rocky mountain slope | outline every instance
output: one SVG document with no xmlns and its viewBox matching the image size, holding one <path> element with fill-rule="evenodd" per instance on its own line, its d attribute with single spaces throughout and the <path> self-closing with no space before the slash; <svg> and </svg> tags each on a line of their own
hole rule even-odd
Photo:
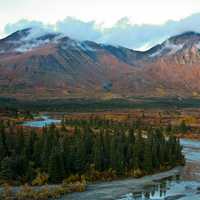
<svg viewBox="0 0 200 200">
<path fill-rule="evenodd" d="M 151 96 L 198 96 L 200 93 L 200 34 L 193 32 L 187 32 L 169 39 L 163 43 L 154 47 L 147 51 L 143 52 L 136 51 L 119 46 L 118 47 L 104 44 L 99 44 L 89 41 L 77 41 L 58 33 L 45 32 L 37 29 L 30 28 L 18 31 L 5 38 L 0 41 L 0 96 L 7 96 L 21 98 L 78 98 L 82 97 L 93 98 L 122 98 L 138 96 L 150 97 Z"/>
</svg>

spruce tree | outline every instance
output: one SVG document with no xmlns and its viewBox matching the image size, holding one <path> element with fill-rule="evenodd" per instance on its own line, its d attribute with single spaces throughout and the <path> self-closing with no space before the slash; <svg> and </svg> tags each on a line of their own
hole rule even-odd
<svg viewBox="0 0 200 200">
<path fill-rule="evenodd" d="M 64 177 L 65 172 L 64 171 L 64 163 L 62 155 L 60 151 L 58 150 L 60 149 L 56 149 L 54 150 L 53 150 L 50 156 L 48 166 L 48 173 L 50 182 L 54 183 L 58 183 L 62 181 Z"/>
<path fill-rule="evenodd" d="M 153 159 L 151 158 L 153 158 L 152 153 L 152 148 L 151 137 L 150 134 L 146 140 L 144 150 L 144 158 L 143 167 L 145 171 L 145 172 L 150 173 L 152 172 L 153 167 L 152 163 Z"/>
<path fill-rule="evenodd" d="M 102 171 L 104 169 L 103 156 L 104 156 L 103 153 L 103 147 L 102 134 L 100 133 L 98 134 L 97 135 L 95 139 L 95 142 L 93 147 L 94 163 L 95 167 L 98 171 Z"/>
</svg>

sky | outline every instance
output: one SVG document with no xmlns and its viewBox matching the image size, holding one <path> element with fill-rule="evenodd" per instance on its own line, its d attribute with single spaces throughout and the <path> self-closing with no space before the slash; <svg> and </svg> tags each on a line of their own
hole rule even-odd
<svg viewBox="0 0 200 200">
<path fill-rule="evenodd" d="M 65 33 L 66 34 L 73 38 L 81 40 L 92 40 L 96 42 L 107 43 L 125 46 L 130 48 L 141 49 L 149 48 L 155 44 L 161 42 L 168 37 L 189 30 L 200 31 L 198 25 L 200 28 L 200 0 L 54 0 L 0 0 L 0 36 L 1 38 L 17 30 L 18 29 L 30 26 L 38 26 L 46 29 L 50 29 Z"/>
</svg>

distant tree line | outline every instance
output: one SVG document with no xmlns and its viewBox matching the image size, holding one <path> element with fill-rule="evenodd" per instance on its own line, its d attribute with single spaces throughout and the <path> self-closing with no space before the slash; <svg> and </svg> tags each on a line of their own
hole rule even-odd
<svg viewBox="0 0 200 200">
<path fill-rule="evenodd" d="M 182 154 L 182 148 L 179 141 L 175 136 L 168 134 L 161 129 L 149 126 L 144 128 L 139 127 L 139 122 L 134 124 L 124 123 L 117 123 L 109 120 L 97 119 L 89 119 L 85 120 L 64 120 L 59 128 L 54 125 L 46 127 L 41 130 L 35 129 L 25 129 L 22 127 L 17 127 L 9 123 L 1 122 L 0 125 L 0 181 L 24 183 L 27 182 L 31 183 L 37 178 L 38 174 L 47 174 L 49 183 L 60 183 L 64 179 L 73 175 L 86 175 L 93 171 L 101 173 L 106 172 L 111 172 L 117 176 L 140 176 L 171 168 L 178 165 L 184 164 L 184 157 Z"/>
<path fill-rule="evenodd" d="M 148 98 L 136 97 L 133 99 L 137 99 L 140 101 L 130 101 L 126 99 L 113 99 L 107 100 L 87 99 L 83 98 L 79 99 L 66 99 L 64 100 L 60 99 L 56 99 L 30 100 L 22 100 L 11 98 L 0 97 L 0 109 L 6 110 L 14 112 L 30 110 L 28 111 L 37 111 L 35 112 L 42 111 L 71 111 L 75 112 L 86 111 L 91 111 L 93 112 L 99 110 L 104 110 L 123 109 L 141 108 L 146 109 L 151 108 L 155 109 L 156 108 L 172 109 L 181 108 L 200 108 L 200 102 L 198 98 L 185 98 L 181 100 L 175 97 L 173 98 L 166 97 L 160 98 Z"/>
</svg>

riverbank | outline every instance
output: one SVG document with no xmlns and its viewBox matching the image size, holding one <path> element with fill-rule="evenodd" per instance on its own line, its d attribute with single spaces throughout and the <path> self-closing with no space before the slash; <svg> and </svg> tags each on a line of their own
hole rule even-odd
<svg viewBox="0 0 200 200">
<path fill-rule="evenodd" d="M 140 187 L 141 189 L 141 185 L 147 185 L 151 184 L 155 181 L 158 181 L 172 176 L 176 176 L 180 174 L 183 168 L 184 167 L 176 167 L 168 171 L 146 176 L 139 178 L 131 178 L 122 180 L 118 180 L 114 181 L 97 183 L 93 184 L 89 184 L 86 191 L 82 193 L 72 193 L 62 197 L 60 200 L 89 200 L 104 200 L 115 199 L 118 197 L 130 192 L 137 191 Z"/>
<path fill-rule="evenodd" d="M 143 185 L 147 185 L 151 184 L 156 181 L 170 177 L 179 175 L 183 167 L 176 167 L 166 172 L 157 173 L 153 175 L 149 175 L 139 178 L 129 178 L 121 180 L 115 180 L 107 182 L 99 182 L 93 183 L 88 185 L 79 183 L 78 190 L 76 185 L 71 185 L 71 191 L 64 187 L 60 185 L 51 185 L 32 187 L 27 186 L 19 187 L 6 187 L 6 191 L 8 195 L 7 197 L 12 197 L 11 192 L 15 197 L 18 192 L 19 199 L 30 199 L 33 197 L 37 197 L 38 200 L 43 199 L 43 197 L 48 196 L 48 199 L 71 200 L 83 200 L 87 199 L 88 200 L 115 199 L 115 198 L 131 191 L 137 190 Z M 2 189 L 0 189 L 0 192 L 2 192 Z"/>
</svg>

